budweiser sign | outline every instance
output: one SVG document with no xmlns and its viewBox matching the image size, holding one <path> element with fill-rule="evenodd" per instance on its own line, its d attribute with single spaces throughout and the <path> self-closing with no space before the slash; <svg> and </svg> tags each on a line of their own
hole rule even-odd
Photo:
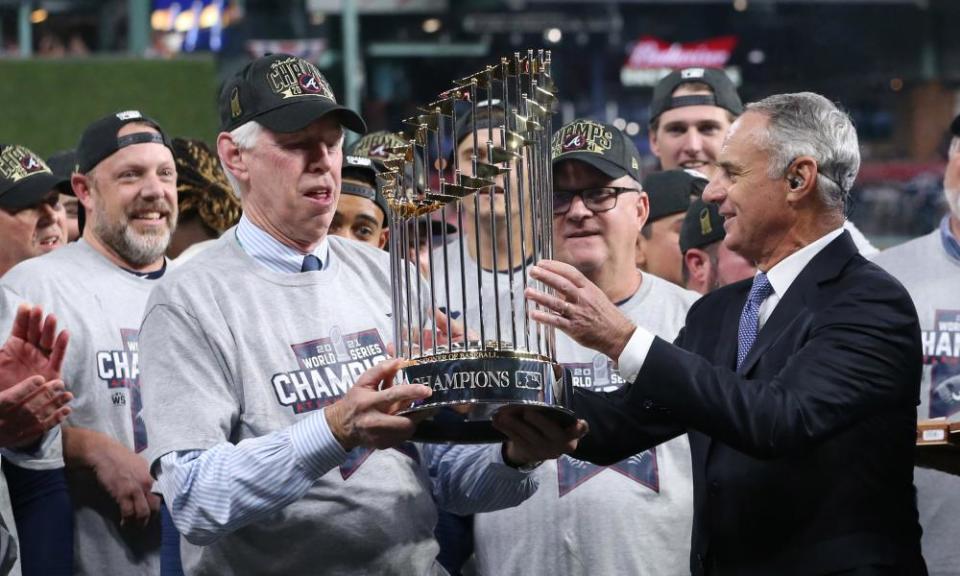
<svg viewBox="0 0 960 576">
<path fill-rule="evenodd" d="M 700 67 L 721 68 L 727 63 L 737 43 L 737 36 L 724 36 L 691 43 L 669 43 L 654 37 L 648 36 L 639 39 L 632 48 L 624 68 L 636 70 L 650 69 Z"/>
<path fill-rule="evenodd" d="M 701 41 L 682 44 L 678 43 L 671 44 L 653 37 L 647 36 L 639 39 L 632 47 L 628 58 L 621 70 L 621 81 L 624 86 L 653 86 L 661 79 L 675 69 L 684 68 L 723 68 L 728 61 L 738 41 L 737 36 L 724 36 Z M 740 85 L 740 70 L 735 67 L 728 67 L 724 69 L 735 85 Z"/>
</svg>

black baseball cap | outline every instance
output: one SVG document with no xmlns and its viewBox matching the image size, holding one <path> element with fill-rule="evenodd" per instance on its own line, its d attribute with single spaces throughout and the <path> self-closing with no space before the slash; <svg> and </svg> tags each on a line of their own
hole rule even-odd
<svg viewBox="0 0 960 576">
<path fill-rule="evenodd" d="M 369 185 L 362 185 L 351 182 L 341 181 L 341 193 L 362 197 L 374 202 L 383 214 L 383 224 L 387 222 L 388 208 L 386 200 L 377 187 L 376 178 L 378 171 L 371 159 L 361 156 L 343 155 L 342 176 L 360 180 Z"/>
<path fill-rule="evenodd" d="M 470 106 L 465 112 L 457 117 L 457 122 L 455 126 L 455 150 L 467 136 L 471 135 L 474 129 L 478 131 L 493 128 L 499 128 L 505 124 L 505 112 L 500 99 L 480 101 L 476 106 L 476 120 L 474 124 L 474 106 Z M 481 141 L 486 141 L 485 136 L 481 134 Z"/>
<path fill-rule="evenodd" d="M 73 148 L 55 153 L 46 158 L 46 163 L 52 172 L 65 180 L 66 185 L 60 188 L 61 192 L 70 195 L 74 195 L 70 181 L 73 173 L 77 171 L 77 161 L 76 152 Z"/>
<path fill-rule="evenodd" d="M 0 145 L 0 208 L 11 210 L 19 210 L 33 206 L 44 200 L 54 188 L 61 189 L 65 181 L 62 177 L 55 175 L 41 158 L 25 147 L 18 145 Z"/>
<path fill-rule="evenodd" d="M 395 160 L 403 158 L 403 154 L 399 152 L 390 152 L 391 148 L 409 145 L 399 134 L 386 131 L 377 131 L 365 135 L 348 148 L 347 155 L 369 158 L 373 162 L 373 166 L 380 172 L 387 172 L 386 160 Z M 423 190 L 426 177 L 422 149 L 414 148 L 415 167 L 408 163 L 404 165 L 404 177 L 407 182 L 412 182 L 415 171 L 417 178 L 416 186 L 417 190 Z"/>
<path fill-rule="evenodd" d="M 723 239 L 725 235 L 725 230 L 723 226 L 723 219 L 716 204 L 706 202 L 701 198 L 697 198 L 691 203 L 683 221 L 679 238 L 681 252 L 685 253 L 691 248 L 702 248 Z"/>
<path fill-rule="evenodd" d="M 950 126 L 951 133 L 955 136 L 960 137 L 960 115 L 957 115 L 953 120 Z"/>
<path fill-rule="evenodd" d="M 254 119 L 273 132 L 284 133 L 296 132 L 318 119 L 328 114 L 335 114 L 342 126 L 360 134 L 366 133 L 366 126 L 359 114 L 337 103 L 330 85 L 314 64 L 295 56 L 287 54 L 267 54 L 248 63 L 224 84 L 219 100 L 220 131 L 230 131 Z"/>
<path fill-rule="evenodd" d="M 164 145 L 173 153 L 172 145 L 168 137 L 156 121 L 135 110 L 128 110 L 104 116 L 90 124 L 83 132 L 76 150 L 76 170 L 81 173 L 87 173 L 102 161 L 124 147 L 144 143 L 156 143 Z M 118 137 L 119 130 L 125 125 L 130 123 L 142 123 L 153 127 L 157 132 L 137 132 Z"/>
<path fill-rule="evenodd" d="M 412 228 L 414 221 L 420 230 L 420 237 L 421 243 L 427 243 L 426 234 L 428 230 L 433 237 L 441 237 L 445 235 L 451 235 L 456 233 L 458 229 L 455 225 L 432 218 L 429 214 L 425 214 L 407 222 L 408 228 L 412 243 Z"/>
<path fill-rule="evenodd" d="M 68 150 L 59 151 L 49 156 L 46 160 L 47 165 L 55 175 L 64 179 L 64 183 L 59 188 L 61 193 L 75 196 L 71 183 L 72 174 L 77 171 L 77 157 L 75 149 L 66 149 Z M 85 224 L 85 210 L 83 204 L 77 201 L 77 216 L 78 230 L 82 234 Z"/>
<path fill-rule="evenodd" d="M 736 116 L 742 114 L 744 107 L 733 83 L 723 70 L 715 68 L 686 68 L 673 71 L 657 83 L 654 89 L 650 109 L 650 122 L 654 121 L 665 111 L 686 106 L 703 105 L 716 106 L 727 110 Z M 674 97 L 673 92 L 680 86 L 687 83 L 702 83 L 708 85 L 712 89 L 713 95 L 687 95 Z"/>
<path fill-rule="evenodd" d="M 380 171 L 384 169 L 384 161 L 398 158 L 402 155 L 397 152 L 391 152 L 391 148 L 398 148 L 408 144 L 398 135 L 388 131 L 375 131 L 363 136 L 348 148 L 347 154 L 360 157 L 369 158 Z"/>
<path fill-rule="evenodd" d="M 676 169 L 651 173 L 643 180 L 643 189 L 648 193 L 650 209 L 647 222 L 653 222 L 667 216 L 687 211 L 691 204 L 691 197 L 700 197 L 708 182 L 705 176 L 693 170 Z"/>
<path fill-rule="evenodd" d="M 553 167 L 564 160 L 577 160 L 590 165 L 612 179 L 617 179 L 627 174 L 639 183 L 642 179 L 640 165 L 640 154 L 631 139 L 614 126 L 587 119 L 578 119 L 561 127 L 552 137 Z"/>
</svg>

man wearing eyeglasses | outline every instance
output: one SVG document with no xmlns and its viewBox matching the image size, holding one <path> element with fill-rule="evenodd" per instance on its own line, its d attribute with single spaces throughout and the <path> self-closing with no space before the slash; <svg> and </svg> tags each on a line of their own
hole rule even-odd
<svg viewBox="0 0 960 576">
<path fill-rule="evenodd" d="M 480 574 L 625 574 L 674 575 L 687 571 L 692 520 L 692 473 L 688 439 L 683 435 L 609 466 L 599 466 L 565 456 L 542 465 L 540 491 L 516 508 L 476 515 L 474 525 L 475 553 Z M 684 323 L 686 312 L 699 295 L 635 268 L 634 245 L 649 213 L 649 199 L 640 184 L 639 152 L 629 138 L 612 126 L 588 120 L 577 120 L 562 127 L 553 137 L 554 212 L 553 219 L 556 258 L 575 267 L 601 289 L 632 321 L 672 341 Z M 558 330 L 557 355 L 576 385 L 598 391 L 613 391 L 625 384 L 610 358 L 577 344 Z M 516 547 L 516 534 L 524 534 L 524 546 Z M 629 545 L 624 545 L 623 535 L 629 535 Z"/>
</svg>

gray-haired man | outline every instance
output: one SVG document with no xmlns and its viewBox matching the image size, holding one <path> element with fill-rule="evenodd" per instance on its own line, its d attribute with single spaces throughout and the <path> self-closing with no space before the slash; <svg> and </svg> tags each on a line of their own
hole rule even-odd
<svg viewBox="0 0 960 576">
<path fill-rule="evenodd" d="M 565 431 L 545 420 L 500 419 L 496 422 L 511 439 L 501 445 L 474 447 L 410 444 L 415 423 L 395 412 L 431 392 L 425 385 L 389 386 L 401 363 L 387 359 L 391 296 L 387 255 L 375 247 L 327 235 L 340 192 L 343 130 L 365 131 L 359 115 L 337 104 L 329 85 L 313 64 L 293 56 L 278 54 L 257 58 L 226 83 L 221 96 L 218 153 L 244 205 L 241 221 L 212 247 L 177 270 L 152 294 L 142 328 L 145 417 L 153 442 L 147 454 L 175 525 L 191 545 L 183 547 L 186 573 L 249 574 L 437 574 L 437 545 L 433 535 L 437 505 L 465 514 L 513 505 L 530 495 L 537 484 L 522 467 L 572 448 L 585 431 L 584 423 Z"/>
<path fill-rule="evenodd" d="M 820 95 L 802 93 L 777 95 L 750 105 L 730 130 L 718 155 L 719 171 L 704 192 L 705 201 L 716 203 L 725 219 L 726 245 L 759 265 L 756 277 L 711 292 L 694 304 L 674 345 L 633 324 L 581 273 L 558 262 L 544 261 L 531 273 L 559 293 L 556 297 L 530 289 L 527 296 L 555 313 L 535 312 L 535 319 L 552 324 L 582 344 L 619 359 L 620 373 L 633 385 L 604 396 L 577 389 L 573 406 L 593 428 L 574 455 L 598 463 L 610 463 L 688 430 L 694 471 L 694 521 L 690 568 L 693 574 L 925 575 L 912 479 L 916 415 L 922 360 L 919 324 L 908 293 L 888 274 L 860 256 L 849 234 L 843 230 L 843 206 L 860 165 L 857 136 L 849 117 Z"/>
</svg>

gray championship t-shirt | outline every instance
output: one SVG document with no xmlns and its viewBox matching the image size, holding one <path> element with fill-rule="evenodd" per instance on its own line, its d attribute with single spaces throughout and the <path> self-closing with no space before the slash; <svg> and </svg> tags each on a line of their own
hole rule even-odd
<svg viewBox="0 0 960 576">
<path fill-rule="evenodd" d="M 63 380 L 74 396 L 67 425 L 94 430 L 111 437 L 137 453 L 143 452 L 149 442 L 141 415 L 142 407 L 139 383 L 139 328 L 148 295 L 155 282 L 118 268 L 82 239 L 48 254 L 25 261 L 11 269 L 1 282 L 26 300 L 56 314 L 59 328 L 69 330 L 71 336 L 63 369 Z M 101 575 L 107 574 L 159 574 L 160 526 L 157 516 L 144 528 L 127 523 L 121 528 L 119 508 L 112 497 L 101 487 L 91 470 L 67 470 L 67 480 L 75 514 L 74 541 L 76 574 Z"/>
<path fill-rule="evenodd" d="M 683 435 L 610 466 L 599 466 L 566 456 L 544 463 L 538 471 L 541 488 L 528 500 L 514 508 L 474 516 L 474 541 L 478 572 L 485 575 L 614 575 L 675 576 L 688 573 L 693 510 L 692 466 L 688 437 Z M 687 310 L 699 296 L 645 272 L 639 290 L 619 308 L 638 325 L 671 342 L 684 324 Z M 577 344 L 558 330 L 557 335 L 558 360 L 571 372 L 574 385 L 601 391 L 613 391 L 624 384 L 611 359 Z"/>
<path fill-rule="evenodd" d="M 151 440 L 148 457 L 153 463 L 169 452 L 209 449 L 225 441 L 236 443 L 283 429 L 341 398 L 363 372 L 385 358 L 392 331 L 388 254 L 363 244 L 330 236 L 329 262 L 322 273 L 286 274 L 269 271 L 243 251 L 232 229 L 210 248 L 167 275 L 152 296 L 144 324 L 146 424 Z M 416 445 L 409 443 L 387 450 L 353 449 L 344 463 L 322 476 L 305 495 L 285 508 L 227 534 L 208 546 L 180 545 L 187 574 L 394 574 L 400 576 L 443 573 L 435 559 L 439 548 L 432 533 L 437 519 L 429 478 Z"/>
<path fill-rule="evenodd" d="M 437 305 L 449 310 L 453 320 L 463 323 L 466 329 L 477 337 L 481 336 L 481 317 L 483 321 L 483 340 L 488 342 L 497 340 L 497 326 L 500 330 L 499 341 L 509 343 L 516 342 L 519 348 L 538 353 L 545 353 L 545 341 L 541 338 L 541 349 L 537 347 L 537 324 L 525 319 L 524 278 L 522 262 L 516 262 L 512 272 L 506 269 L 496 271 L 481 269 L 478 273 L 477 262 L 469 254 L 466 241 L 462 244 L 456 239 L 444 246 L 436 247 L 433 254 L 434 275 L 433 284 Z M 528 330 L 530 341 L 525 339 L 524 330 Z M 431 280 L 428 274 L 425 279 L 428 286 Z M 462 306 L 466 296 L 466 309 Z M 528 261 L 527 269 L 534 263 Z M 461 259 L 461 245 L 463 249 L 463 259 Z"/>
<path fill-rule="evenodd" d="M 960 264 L 945 252 L 939 228 L 931 233 L 875 255 L 871 259 L 897 278 L 909 292 L 916 307 L 921 327 L 924 369 L 917 420 L 943 417 L 952 422 L 960 421 Z M 922 550 L 931 576 L 960 575 L 960 477 L 928 468 L 916 467 L 914 475 L 920 521 L 923 529 Z"/>
</svg>

